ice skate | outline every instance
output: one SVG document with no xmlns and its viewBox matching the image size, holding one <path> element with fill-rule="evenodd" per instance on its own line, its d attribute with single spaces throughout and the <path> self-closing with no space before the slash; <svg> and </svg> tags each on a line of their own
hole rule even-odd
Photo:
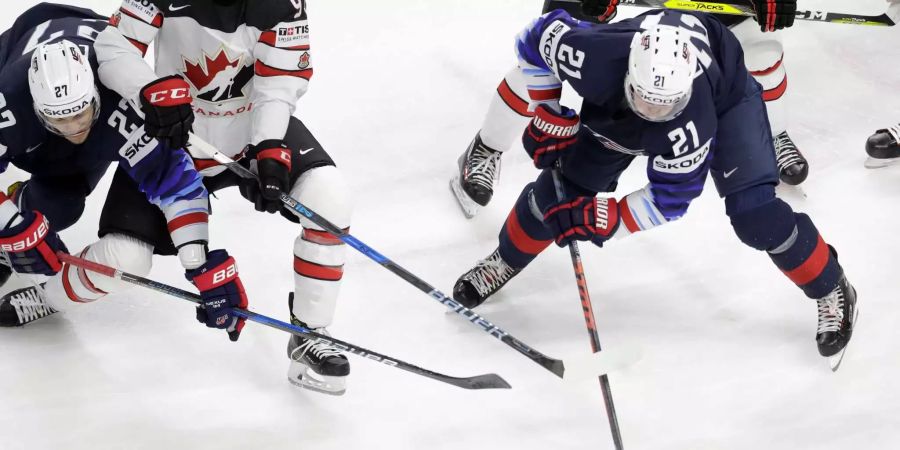
<svg viewBox="0 0 900 450">
<path fill-rule="evenodd" d="M 481 304 L 522 270 L 510 267 L 501 257 L 498 249 L 485 259 L 478 262 L 475 267 L 464 274 L 458 279 L 454 287 L 453 296 L 456 301 L 468 308 L 474 308 Z"/>
<path fill-rule="evenodd" d="M 493 194 L 493 186 L 499 175 L 501 152 L 488 147 L 481 141 L 480 134 L 476 136 L 458 160 L 458 172 L 450 179 L 450 187 L 466 217 L 471 218 L 475 216 L 479 208 L 488 204 Z"/>
<path fill-rule="evenodd" d="M 876 133 L 869 137 L 866 143 L 866 151 L 869 157 L 865 163 L 865 167 L 870 168 L 879 168 L 888 166 L 900 161 L 900 124 L 886 129 L 878 130 Z"/>
<path fill-rule="evenodd" d="M 775 153 L 781 181 L 789 185 L 796 186 L 800 184 L 807 178 L 809 170 L 808 162 L 785 131 L 777 135 L 774 139 Z"/>
<path fill-rule="evenodd" d="M 328 343 L 317 341 L 315 337 L 306 338 L 292 335 L 289 340 L 286 353 L 291 360 L 287 379 L 296 386 L 331 395 L 343 395 L 346 390 L 346 379 L 350 371 L 349 362 L 340 350 Z M 329 336 L 328 332 L 324 327 L 310 330 L 322 335 Z M 308 328 L 304 323 L 292 316 L 292 324 Z"/>
<path fill-rule="evenodd" d="M 824 297 L 817 300 L 818 308 L 818 326 L 816 336 L 816 340 L 819 352 L 823 356 L 828 358 L 832 371 L 836 371 L 839 367 L 845 350 L 851 338 L 858 312 L 856 305 L 856 292 L 852 285 L 847 281 L 846 276 L 842 276 L 837 287 L 830 293 Z"/>
</svg>

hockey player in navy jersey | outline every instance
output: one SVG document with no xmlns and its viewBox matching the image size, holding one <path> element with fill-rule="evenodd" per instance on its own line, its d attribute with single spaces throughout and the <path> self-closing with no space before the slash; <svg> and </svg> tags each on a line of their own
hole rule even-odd
<svg viewBox="0 0 900 450">
<path fill-rule="evenodd" d="M 283 207 L 278 197 L 284 191 L 341 228 L 349 228 L 351 211 L 349 194 L 337 166 L 304 124 L 293 115 L 300 97 L 306 92 L 313 69 L 310 54 L 309 27 L 304 0 L 124 0 L 107 28 L 97 39 L 100 79 L 123 96 L 140 102 L 147 116 L 148 132 L 176 148 L 187 141 L 189 130 L 259 175 L 260 183 L 248 183 L 204 155 L 193 155 L 210 191 L 236 185 L 257 210 L 280 214 L 298 224 L 299 233 L 292 247 L 294 283 L 287 304 L 293 322 L 325 334 L 333 319 L 343 271 L 345 244 L 305 218 L 300 219 Z M 296 385 L 332 394 L 343 394 L 350 367 L 347 358 L 336 347 L 294 336 L 288 342 L 289 380 Z M 116 208 L 143 220 L 125 220 L 121 215 L 103 223 L 103 229 L 142 237 L 156 248 L 169 246 L 164 222 L 156 209 L 141 199 L 133 182 L 122 176 L 112 180 L 117 192 Z M 155 72 L 142 58 L 151 43 L 155 43 Z M 149 250 L 136 256 L 149 262 Z"/>
<path fill-rule="evenodd" d="M 757 11 L 757 18 L 722 14 L 716 16 L 734 32 L 744 49 L 745 64 L 753 76 L 763 87 L 762 93 L 768 112 L 781 181 L 792 186 L 802 183 L 808 175 L 808 163 L 787 132 L 788 114 L 785 96 L 788 84 L 782 42 L 783 29 L 793 25 L 796 0 L 735 0 L 735 3 L 752 5 Z M 473 218 L 479 208 L 488 204 L 499 179 L 502 153 L 510 148 L 520 131 L 532 116 L 534 106 L 530 101 L 525 83 L 518 70 L 514 69 L 509 71 L 493 95 L 486 115 L 478 132 L 458 160 L 458 169 L 450 181 L 450 186 L 465 215 Z M 564 9 L 578 19 L 596 22 L 606 22 L 616 15 L 619 0 L 545 0 L 544 13 L 558 8 Z"/>
<path fill-rule="evenodd" d="M 457 280 L 453 298 L 469 308 L 478 306 L 524 268 L 553 241 L 562 247 L 572 240 L 589 240 L 598 246 L 681 218 L 692 200 L 701 194 L 707 174 L 711 174 L 737 237 L 752 248 L 766 252 L 778 269 L 818 304 L 817 345 L 822 356 L 835 356 L 834 365 L 851 336 L 856 312 L 856 295 L 833 251 L 805 213 L 797 213 L 775 195 L 778 173 L 761 87 L 746 70 L 742 49 L 732 32 L 712 16 L 664 10 L 651 12 L 613 24 L 592 25 L 572 19 L 566 12 L 556 11 L 538 18 L 516 38 L 520 71 L 526 80 L 531 101 L 539 105 L 521 140 L 536 167 L 544 169 L 536 181 L 525 186 L 499 234 L 499 247 Z M 647 155 L 649 184 L 617 200 L 596 194 L 615 190 L 619 176 L 637 155 Z M 562 82 L 567 82 L 584 100 L 580 114 L 558 103 Z M 551 168 L 559 162 L 565 201 L 557 200 Z"/>
<path fill-rule="evenodd" d="M 200 289 L 205 307 L 197 312 L 210 327 L 227 328 L 232 339 L 237 338 L 244 321 L 231 314 L 231 307 L 248 305 L 237 273 L 223 280 L 207 280 L 209 274 L 235 264 L 224 249 L 206 253 L 208 194 L 192 162 L 183 150 L 165 148 L 144 132 L 143 119 L 130 102 L 95 81 L 94 72 L 97 64 L 93 48 L 95 36 L 107 26 L 105 19 L 86 9 L 44 3 L 27 10 L 0 38 L 0 149 L 0 165 L 5 169 L 10 163 L 32 174 L 29 180 L 15 185 L 9 194 L 0 193 L 0 248 L 8 254 L 13 271 L 51 276 L 43 288 L 29 287 L 6 294 L 0 304 L 0 326 L 18 326 L 78 303 L 89 302 L 127 286 L 116 280 L 61 263 L 54 252 L 67 250 L 57 233 L 76 223 L 83 211 L 86 199 L 112 162 L 119 163 L 119 171 L 140 187 L 140 196 L 168 220 L 168 231 L 179 252 L 198 256 L 191 259 L 182 258 L 187 276 Z M 142 250 L 147 245 L 128 236 L 120 237 L 124 244 L 114 249 L 101 240 L 79 252 L 79 256 L 145 276 L 150 264 L 135 265 L 132 253 Z M 4 282 L 10 275 L 8 266 L 1 266 Z"/>
</svg>

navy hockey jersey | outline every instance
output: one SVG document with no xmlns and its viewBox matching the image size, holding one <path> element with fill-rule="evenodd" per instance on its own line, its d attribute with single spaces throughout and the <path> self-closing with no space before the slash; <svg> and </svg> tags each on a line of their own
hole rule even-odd
<svg viewBox="0 0 900 450">
<path fill-rule="evenodd" d="M 0 169 L 5 170 L 9 162 L 33 175 L 60 176 L 76 173 L 98 166 L 104 162 L 117 162 L 135 181 L 151 202 L 163 208 L 177 202 L 206 198 L 207 193 L 189 157 L 182 151 L 167 151 L 153 138 L 144 133 L 143 120 L 134 105 L 98 83 L 101 111 L 84 144 L 72 144 L 64 138 L 47 131 L 34 112 L 27 78 L 32 52 L 38 45 L 66 39 L 83 48 L 96 74 L 97 63 L 93 48 L 94 39 L 107 25 L 107 20 L 89 10 L 70 6 L 42 3 L 28 10 L 20 16 L 9 30 L 0 35 Z"/>
<path fill-rule="evenodd" d="M 521 69 L 527 80 L 529 93 L 533 102 L 555 103 L 559 101 L 562 82 L 567 82 L 584 100 L 581 112 L 583 130 L 579 138 L 592 138 L 607 149 L 628 154 L 649 156 L 647 172 L 654 201 L 660 212 L 669 220 L 676 219 L 685 213 L 690 201 L 701 193 L 714 146 L 719 117 L 747 96 L 748 83 L 754 83 L 744 65 L 742 49 L 736 38 L 725 26 L 712 16 L 668 10 L 653 11 L 615 23 L 594 25 L 576 20 L 563 11 L 556 10 L 537 19 L 517 37 L 517 50 Z M 699 66 L 688 105 L 680 115 L 668 122 L 648 122 L 639 117 L 626 106 L 624 84 L 630 47 L 642 31 L 657 24 L 678 26 L 690 35 Z M 591 152 L 582 147 L 564 155 L 564 170 L 567 177 L 587 188 L 602 191 L 606 186 L 591 186 L 590 167 L 597 167 Z"/>
</svg>

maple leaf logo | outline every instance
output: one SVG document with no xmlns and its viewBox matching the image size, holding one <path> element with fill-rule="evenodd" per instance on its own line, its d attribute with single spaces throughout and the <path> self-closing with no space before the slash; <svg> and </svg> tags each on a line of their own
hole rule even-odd
<svg viewBox="0 0 900 450">
<path fill-rule="evenodd" d="M 253 74 L 252 66 L 242 66 L 242 55 L 233 60 L 229 57 L 224 47 L 212 58 L 204 53 L 203 58 L 195 62 L 183 56 L 184 74 L 197 91 L 195 97 L 213 102 L 235 99 L 244 96 L 243 89 Z"/>
</svg>

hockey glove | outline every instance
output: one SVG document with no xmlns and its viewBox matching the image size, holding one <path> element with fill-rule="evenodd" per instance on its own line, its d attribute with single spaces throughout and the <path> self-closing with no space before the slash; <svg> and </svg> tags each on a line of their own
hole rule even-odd
<svg viewBox="0 0 900 450">
<path fill-rule="evenodd" d="M 579 197 L 550 207 L 544 214 L 544 223 L 551 228 L 557 245 L 563 247 L 567 245 L 573 240 L 591 241 L 596 245 L 602 247 L 603 243 L 613 236 L 620 224 L 618 204 L 615 199 L 609 198 L 585 197 Z"/>
<path fill-rule="evenodd" d="M 271 213 L 278 212 L 282 207 L 280 194 L 289 190 L 291 162 L 291 153 L 281 140 L 267 140 L 255 145 L 251 145 L 250 154 L 254 155 L 259 179 L 258 183 L 251 180 L 241 184 L 240 189 L 242 196 L 254 203 L 256 211 L 265 211 Z"/>
<path fill-rule="evenodd" d="M 67 249 L 56 232 L 52 231 L 45 216 L 37 211 L 19 212 L 23 220 L 16 225 L 0 230 L 0 249 L 9 255 L 11 265 L 14 270 L 21 273 L 40 274 L 50 276 L 55 274 L 62 269 L 62 265 L 55 253 L 61 251 L 68 253 Z"/>
<path fill-rule="evenodd" d="M 522 138 L 523 146 L 533 161 L 536 168 L 548 168 L 552 166 L 564 150 L 576 142 L 580 121 L 578 115 L 571 109 L 561 106 L 561 113 L 557 113 L 542 103 L 536 108 L 535 113 Z"/>
<path fill-rule="evenodd" d="M 207 261 L 200 267 L 186 271 L 186 278 L 194 284 L 200 291 L 202 306 L 198 307 L 196 313 L 197 320 L 212 328 L 227 329 L 230 341 L 237 341 L 245 322 L 245 318 L 240 318 L 233 314 L 232 308 L 239 308 L 246 309 L 248 305 L 248 300 L 243 286 L 239 276 L 234 258 L 230 257 L 226 250 L 213 250 L 207 256 Z"/>
<path fill-rule="evenodd" d="M 596 17 L 599 22 L 607 22 L 611 20 L 615 17 L 619 0 L 582 0 L 581 9 L 582 7 L 582 13 L 588 16 Z"/>
<path fill-rule="evenodd" d="M 752 0 L 753 6 L 756 13 L 756 19 L 760 27 L 763 32 L 780 30 L 781 29 L 791 27 L 794 21 L 797 8 L 797 4 L 796 0 Z"/>
<path fill-rule="evenodd" d="M 149 135 L 159 139 L 168 149 L 179 149 L 184 147 L 188 141 L 188 134 L 192 129 L 194 115 L 191 105 L 192 100 L 189 84 L 179 76 L 173 75 L 158 79 L 143 87 L 139 94 L 142 110 L 145 115 L 145 130 Z"/>
</svg>

